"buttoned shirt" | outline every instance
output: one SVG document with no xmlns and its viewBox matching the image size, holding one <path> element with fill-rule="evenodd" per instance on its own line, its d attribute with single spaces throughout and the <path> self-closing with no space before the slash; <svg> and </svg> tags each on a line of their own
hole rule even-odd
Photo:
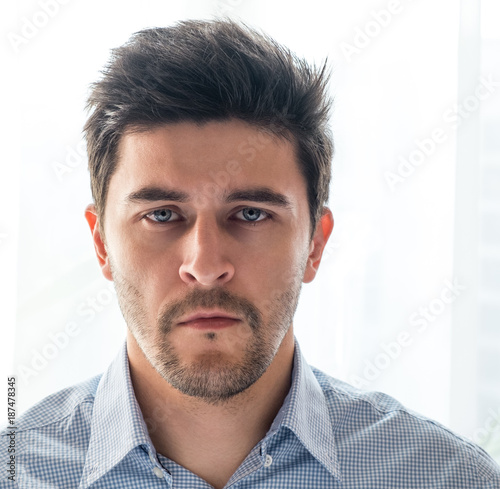
<svg viewBox="0 0 500 489">
<path fill-rule="evenodd" d="M 436 422 L 410 411 L 392 398 L 382 393 L 362 391 L 309 366 L 305 361 L 296 342 L 291 388 L 280 410 L 266 435 L 251 451 L 225 486 L 240 489 L 330 488 L 357 489 L 427 489 L 431 488 L 464 489 L 500 489 L 500 468 L 482 449 Z M 2 476 L 0 487 L 84 489 L 168 489 L 206 489 L 212 487 L 199 477 L 156 451 L 134 394 L 125 345 L 104 374 L 49 396 L 25 413 L 17 422 L 15 430 L 15 483 Z M 10 428 L 1 432 L 2 474 L 7 456 Z"/>
</svg>

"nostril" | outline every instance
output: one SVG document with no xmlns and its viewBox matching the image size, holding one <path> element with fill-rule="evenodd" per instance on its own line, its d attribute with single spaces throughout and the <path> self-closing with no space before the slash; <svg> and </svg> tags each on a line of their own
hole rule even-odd
<svg viewBox="0 0 500 489">
<path fill-rule="evenodd" d="M 234 268 L 229 262 L 222 262 L 218 264 L 212 263 L 203 264 L 197 263 L 187 264 L 183 264 L 179 270 L 179 274 L 182 280 L 187 283 L 191 283 L 196 282 L 202 285 L 210 286 L 215 284 L 230 281 L 234 273 Z"/>
</svg>

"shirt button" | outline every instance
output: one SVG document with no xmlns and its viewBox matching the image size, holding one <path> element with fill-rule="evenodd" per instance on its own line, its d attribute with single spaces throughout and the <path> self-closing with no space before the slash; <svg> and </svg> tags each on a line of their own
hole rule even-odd
<svg viewBox="0 0 500 489">
<path fill-rule="evenodd" d="M 272 457 L 273 456 L 267 455 L 266 454 L 266 458 L 264 463 L 264 467 L 269 467 L 272 463 L 273 460 Z"/>
<path fill-rule="evenodd" d="M 159 478 L 164 478 L 163 472 L 162 471 L 159 467 L 155 466 L 153 470 L 154 474 Z"/>
</svg>

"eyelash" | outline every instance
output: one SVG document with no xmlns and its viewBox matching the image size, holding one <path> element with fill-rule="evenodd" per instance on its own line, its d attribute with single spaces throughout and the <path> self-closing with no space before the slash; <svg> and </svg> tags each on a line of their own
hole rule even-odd
<svg viewBox="0 0 500 489">
<path fill-rule="evenodd" d="M 266 221 L 270 220 L 274 217 L 268 212 L 256 207 L 247 206 L 239 209 L 234 214 L 233 212 L 232 217 L 241 212 L 247 209 L 254 209 L 265 215 L 264 216 L 263 219 L 252 221 L 248 221 L 243 219 L 239 219 L 235 218 L 235 220 L 241 221 L 245 224 L 255 226 Z M 167 208 L 160 208 L 152 211 L 143 216 L 142 218 L 156 225 L 164 225 L 172 223 L 181 221 L 182 219 L 171 220 L 162 222 L 156 221 L 150 217 L 156 212 L 164 210 L 168 210 L 173 214 L 179 215 L 179 213 L 171 209 Z"/>
</svg>

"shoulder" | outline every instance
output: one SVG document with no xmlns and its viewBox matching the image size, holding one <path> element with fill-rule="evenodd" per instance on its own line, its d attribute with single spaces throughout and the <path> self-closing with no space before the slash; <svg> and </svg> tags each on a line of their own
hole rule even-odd
<svg viewBox="0 0 500 489">
<path fill-rule="evenodd" d="M 81 473 L 85 459 L 85 455 L 90 437 L 93 405 L 98 384 L 101 376 L 99 375 L 79 384 L 61 390 L 45 398 L 33 406 L 15 421 L 14 427 L 8 425 L 0 434 L 0 453 L 13 453 L 13 470 L 16 483 L 23 487 L 73 487 Z M 50 480 L 53 485 L 46 486 Z"/>
<path fill-rule="evenodd" d="M 346 453 L 355 453 L 360 456 L 366 455 L 367 459 L 377 464 L 388 463 L 400 469 L 404 466 L 408 469 L 424 472 L 430 477 L 443 479 L 450 483 L 456 479 L 461 481 L 455 487 L 469 487 L 460 485 L 467 480 L 481 488 L 500 487 L 500 468 L 485 451 L 468 439 L 455 433 L 438 422 L 412 411 L 390 396 L 380 392 L 365 391 L 332 377 L 317 369 L 311 368 L 324 394 L 339 444 L 340 451 Z"/>
<path fill-rule="evenodd" d="M 101 376 L 99 375 L 86 381 L 61 390 L 48 396 L 33 406 L 15 420 L 14 428 L 8 425 L 0 433 L 0 445 L 2 450 L 7 449 L 10 443 L 15 443 L 17 457 L 21 452 L 32 457 L 39 451 L 39 456 L 43 456 L 43 452 L 52 451 L 56 446 L 59 451 L 65 447 L 81 443 L 89 434 L 93 404 L 98 384 Z"/>
<path fill-rule="evenodd" d="M 16 420 L 17 432 L 19 433 L 42 429 L 51 425 L 59 423 L 81 410 L 92 406 L 101 375 L 98 375 L 86 381 L 66 388 L 52 394 L 43 399 L 29 409 L 21 416 Z M 8 428 L 8 427 L 2 431 L 2 436 Z"/>
</svg>

